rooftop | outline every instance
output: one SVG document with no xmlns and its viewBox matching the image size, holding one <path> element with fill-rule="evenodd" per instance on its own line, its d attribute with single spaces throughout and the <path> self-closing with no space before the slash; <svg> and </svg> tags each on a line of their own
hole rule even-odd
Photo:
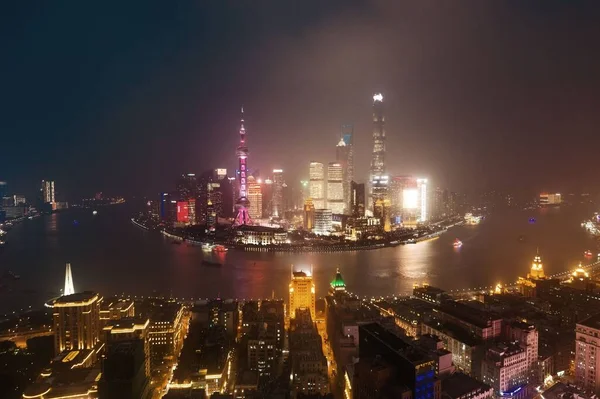
<svg viewBox="0 0 600 399">
<path fill-rule="evenodd" d="M 577 324 L 590 328 L 592 328 L 600 330 L 600 313 L 595 315 L 581 321 L 577 323 Z"/>
<path fill-rule="evenodd" d="M 492 387 L 462 373 L 457 372 L 442 380 L 442 393 L 452 398 L 459 398 L 474 392 L 483 392 L 492 390 Z"/>
<path fill-rule="evenodd" d="M 371 323 L 369 324 L 361 325 L 359 328 L 365 332 L 367 332 L 373 337 L 381 341 L 392 350 L 411 362 L 416 365 L 428 362 L 432 360 L 423 350 L 417 349 L 410 343 L 386 329 L 380 323 Z M 360 331 L 359 335 L 363 333 Z"/>
<path fill-rule="evenodd" d="M 60 305 L 64 306 L 66 305 L 87 304 L 91 304 L 95 299 L 99 299 L 100 297 L 98 293 L 90 291 L 86 291 L 82 292 L 69 295 L 59 297 L 54 301 L 54 305 Z"/>
</svg>

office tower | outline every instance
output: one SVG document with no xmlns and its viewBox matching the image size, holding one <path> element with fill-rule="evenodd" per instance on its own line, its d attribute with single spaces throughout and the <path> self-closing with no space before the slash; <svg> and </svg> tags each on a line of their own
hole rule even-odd
<svg viewBox="0 0 600 399">
<path fill-rule="evenodd" d="M 211 202 L 214 210 L 218 218 L 219 217 L 223 217 L 223 194 L 221 190 L 221 182 L 214 180 L 208 183 L 208 198 Z"/>
<path fill-rule="evenodd" d="M 209 231 L 213 231 L 217 228 L 216 227 L 218 221 L 218 218 L 217 213 L 213 204 L 210 198 L 207 202 L 206 213 L 206 227 Z"/>
<path fill-rule="evenodd" d="M 252 176 L 248 176 L 248 199 L 250 203 L 249 211 L 252 216 L 256 219 L 261 219 L 263 214 L 263 208 L 262 188 L 260 183 Z"/>
<path fill-rule="evenodd" d="M 134 398 L 145 399 L 150 398 L 150 376 L 147 371 L 147 359 L 143 340 L 139 339 L 133 339 L 116 343 L 109 346 L 106 355 L 102 363 L 102 376 L 98 385 L 98 391 L 99 399 L 130 399 Z"/>
<path fill-rule="evenodd" d="M 312 266 L 310 271 L 294 271 L 292 265 L 291 280 L 289 285 L 290 301 L 290 318 L 295 319 L 297 309 L 308 309 L 310 312 L 312 320 L 315 320 L 315 287 L 312 275 Z"/>
<path fill-rule="evenodd" d="M 283 188 L 284 182 L 282 169 L 273 169 L 273 187 L 272 210 L 271 217 L 283 217 Z"/>
<path fill-rule="evenodd" d="M 383 113 L 383 97 L 381 93 L 373 95 L 373 149 L 369 181 L 370 185 L 369 198 L 369 209 L 372 209 L 376 199 L 384 199 L 385 193 L 386 195 L 385 189 L 374 190 L 372 183 L 384 175 L 386 171 L 385 164 L 385 119 Z"/>
<path fill-rule="evenodd" d="M 3 181 L 0 181 L 0 200 L 5 197 L 8 196 L 8 186 L 7 182 Z"/>
<path fill-rule="evenodd" d="M 41 185 L 42 199 L 44 204 L 54 204 L 55 202 L 55 185 L 54 181 L 47 181 L 43 180 Z"/>
<path fill-rule="evenodd" d="M 596 392 L 600 391 L 600 354 L 598 350 L 600 339 L 600 315 L 594 315 L 576 324 L 575 355 L 575 376 L 577 384 L 581 387 Z"/>
<path fill-rule="evenodd" d="M 177 199 L 182 201 L 192 199 L 198 198 L 198 182 L 195 174 L 191 173 L 183 174 L 177 179 L 176 185 Z"/>
<path fill-rule="evenodd" d="M 343 179 L 343 172 L 342 165 L 337 162 L 331 162 L 328 166 L 327 191 L 327 208 L 331 210 L 333 214 L 343 214 L 345 206 L 344 202 Z"/>
<path fill-rule="evenodd" d="M 309 198 L 305 200 L 303 211 L 304 209 L 303 220 L 303 227 L 305 231 L 310 231 L 314 228 L 315 210 L 313 202 L 311 198 Z"/>
<path fill-rule="evenodd" d="M 433 218 L 439 219 L 444 217 L 447 213 L 446 207 L 447 191 L 437 186 L 433 194 L 433 205 L 430 213 Z"/>
<path fill-rule="evenodd" d="M 386 175 L 375 175 L 371 181 L 370 186 L 372 190 L 372 205 L 371 210 L 375 213 L 375 207 L 378 206 L 380 207 L 385 205 L 385 206 L 389 207 L 389 192 L 389 177 Z M 383 215 L 381 212 L 379 216 L 383 223 Z M 389 217 L 389 211 L 388 214 Z"/>
<path fill-rule="evenodd" d="M 191 225 L 195 224 L 195 217 L 196 201 L 192 199 L 192 200 L 177 201 L 176 206 L 177 211 L 176 212 L 176 221 L 181 225 Z"/>
<path fill-rule="evenodd" d="M 249 151 L 246 142 L 246 133 L 244 125 L 243 107 L 241 111 L 242 113 L 241 124 L 239 133 L 240 137 L 240 142 L 237 148 L 236 154 L 237 154 L 239 165 L 238 188 L 238 198 L 235 205 L 237 212 L 234 225 L 238 226 L 242 225 L 253 224 L 248 211 L 250 204 L 247 197 L 247 185 L 248 169 L 247 160 Z"/>
<path fill-rule="evenodd" d="M 162 192 L 161 194 L 160 192 L 159 215 L 161 220 L 166 221 L 167 221 L 168 216 L 169 212 L 170 200 L 170 194 L 166 192 Z"/>
<path fill-rule="evenodd" d="M 350 213 L 350 199 L 351 183 L 354 178 L 354 160 L 353 137 L 353 125 L 342 125 L 341 137 L 336 147 L 336 161 L 342 165 L 343 175 L 343 187 L 344 197 L 345 213 Z"/>
<path fill-rule="evenodd" d="M 273 180 L 269 178 L 263 180 L 261 185 L 262 193 L 262 216 L 266 218 L 272 216 L 272 204 L 274 187 L 273 184 Z M 260 182 L 260 179 L 257 180 Z"/>
<path fill-rule="evenodd" d="M 63 295 L 68 296 L 66 295 L 71 295 L 75 293 L 73 280 L 72 275 L 70 262 L 66 264 L 65 279 L 65 284 L 63 292 Z"/>
<path fill-rule="evenodd" d="M 422 179 L 417 179 L 417 186 L 419 194 L 419 219 L 418 219 L 421 223 L 425 222 L 429 219 L 428 202 L 427 179 L 420 178 Z"/>
<path fill-rule="evenodd" d="M 326 202 L 324 196 L 324 167 L 323 163 L 312 161 L 314 162 L 310 162 L 309 177 L 309 185 L 310 197 L 312 198 L 315 209 L 322 209 L 326 208 Z"/>
<path fill-rule="evenodd" d="M 332 228 L 333 221 L 332 212 L 330 209 L 314 209 L 314 223 L 313 232 L 318 235 L 330 235 Z"/>
<path fill-rule="evenodd" d="M 353 181 L 351 182 L 350 201 L 350 211 L 352 216 L 356 218 L 365 216 L 365 187 L 364 183 L 357 183 Z"/>
<path fill-rule="evenodd" d="M 99 314 L 102 297 L 96 293 L 87 291 L 70 295 L 62 296 L 53 302 L 53 323 L 55 342 L 55 353 L 58 354 L 66 350 L 92 350 L 100 340 L 100 319 Z"/>
</svg>

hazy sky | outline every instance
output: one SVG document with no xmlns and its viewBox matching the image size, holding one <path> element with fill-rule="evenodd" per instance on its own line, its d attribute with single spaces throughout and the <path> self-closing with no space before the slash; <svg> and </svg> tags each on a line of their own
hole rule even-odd
<svg viewBox="0 0 600 399">
<path fill-rule="evenodd" d="M 309 160 L 333 161 L 341 123 L 355 123 L 356 180 L 367 180 L 371 149 L 371 106 L 373 92 L 383 91 L 387 110 L 387 167 L 390 174 L 416 174 L 432 179 L 434 184 L 454 188 L 581 189 L 594 184 L 599 170 L 597 151 L 600 133 L 600 1 L 511 1 L 337 0 L 281 1 L 203 1 L 13 2 L 0 8 L 0 180 L 7 180 L 14 191 L 31 193 L 41 179 L 55 179 L 58 192 L 75 196 L 101 191 L 128 194 L 146 194 L 172 188 L 176 175 L 216 167 L 234 168 L 240 105 L 245 106 L 251 167 L 259 167 L 263 175 L 274 167 L 285 169 L 291 180 L 307 176 Z"/>
</svg>

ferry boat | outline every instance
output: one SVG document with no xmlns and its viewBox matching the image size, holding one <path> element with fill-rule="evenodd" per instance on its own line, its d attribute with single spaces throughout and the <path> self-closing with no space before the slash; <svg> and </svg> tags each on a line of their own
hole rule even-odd
<svg viewBox="0 0 600 399">
<path fill-rule="evenodd" d="M 215 247 L 214 245 L 213 251 L 216 252 L 221 253 L 229 251 L 227 250 L 229 249 L 222 245 L 216 245 Z"/>
<path fill-rule="evenodd" d="M 587 257 L 592 257 L 593 254 L 592 253 L 590 250 L 588 250 L 584 252 L 584 256 Z"/>
<path fill-rule="evenodd" d="M 201 244 L 202 249 L 206 251 L 210 251 L 213 250 L 214 247 L 215 246 L 209 243 L 206 242 Z"/>
<path fill-rule="evenodd" d="M 460 248 L 463 244 L 459 239 L 455 239 L 454 244 L 453 242 L 453 247 L 456 248 Z"/>
</svg>

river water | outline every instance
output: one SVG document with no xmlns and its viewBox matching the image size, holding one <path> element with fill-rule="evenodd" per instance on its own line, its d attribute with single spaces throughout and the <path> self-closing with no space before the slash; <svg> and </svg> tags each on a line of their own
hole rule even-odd
<svg viewBox="0 0 600 399">
<path fill-rule="evenodd" d="M 175 245 L 158 233 L 146 231 L 132 224 L 129 218 L 133 211 L 128 204 L 100 209 L 95 217 L 90 210 L 73 210 L 29 220 L 13 228 L 8 234 L 8 245 L 0 251 L 0 271 L 11 270 L 22 277 L 18 280 L 3 278 L 0 290 L 0 312 L 6 312 L 28 306 L 37 307 L 47 299 L 57 295 L 63 287 L 65 262 L 71 262 L 76 290 L 94 290 L 106 295 L 125 293 L 136 295 L 149 295 L 155 293 L 184 297 L 262 298 L 272 296 L 286 299 L 291 267 L 307 269 L 312 267 L 318 296 L 324 296 L 338 266 L 350 291 L 358 294 L 372 296 L 409 293 L 414 283 L 426 283 L 446 289 L 486 286 L 516 280 L 517 276 L 525 274 L 538 247 L 543 258 L 546 273 L 550 274 L 574 267 L 580 261 L 584 261 L 583 252 L 587 249 L 597 252 L 594 242 L 579 225 L 594 209 L 583 205 L 527 211 L 509 211 L 493 214 L 478 226 L 455 227 L 436 240 L 377 250 L 329 253 L 275 253 L 230 251 L 217 260 L 197 247 Z M 209 267 L 201 265 L 204 257 L 223 262 L 223 267 Z M 457 237 L 465 244 L 458 251 L 451 244 Z"/>
</svg>

